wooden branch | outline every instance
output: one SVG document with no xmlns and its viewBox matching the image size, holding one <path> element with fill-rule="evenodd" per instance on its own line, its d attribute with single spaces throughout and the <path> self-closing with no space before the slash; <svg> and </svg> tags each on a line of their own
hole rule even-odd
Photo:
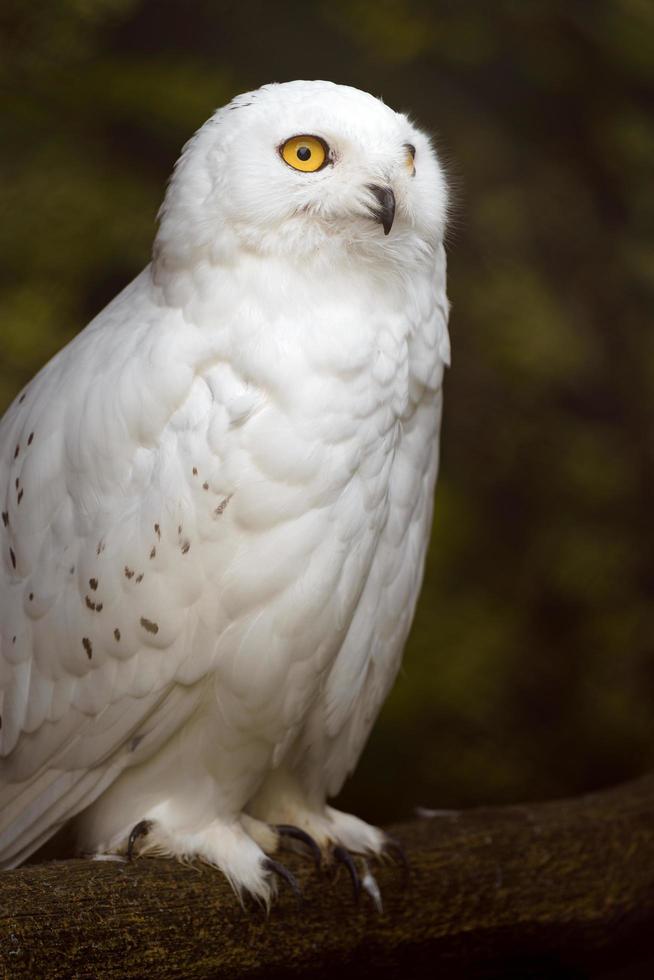
<svg viewBox="0 0 654 980">
<path fill-rule="evenodd" d="M 412 865 L 411 882 L 405 889 L 401 868 L 388 864 L 376 872 L 384 901 L 384 914 L 378 914 L 366 894 L 356 908 L 345 871 L 318 876 L 309 862 L 290 854 L 286 862 L 299 876 L 305 899 L 302 907 L 283 889 L 269 916 L 253 904 L 243 910 L 220 874 L 207 868 L 190 869 L 166 860 L 142 859 L 131 865 L 80 861 L 52 862 L 0 874 L 0 974 L 7 977 L 195 978 L 356 977 L 558 976 L 600 975 L 600 968 L 645 958 L 654 920 L 654 775 L 605 792 L 557 802 L 448 813 L 391 829 L 405 843 Z"/>
</svg>

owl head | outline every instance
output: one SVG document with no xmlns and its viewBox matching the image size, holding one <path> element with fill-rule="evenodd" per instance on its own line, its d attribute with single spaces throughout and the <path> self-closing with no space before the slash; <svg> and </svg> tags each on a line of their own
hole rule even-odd
<svg viewBox="0 0 654 980">
<path fill-rule="evenodd" d="M 443 172 L 429 138 L 406 117 L 364 91 L 324 81 L 295 81 L 269 85 L 235 98 L 230 104 L 218 110 L 186 145 L 174 171 L 160 215 L 160 224 L 155 246 L 155 263 L 170 269 L 202 261 L 227 264 L 243 250 L 270 256 L 283 255 L 298 261 L 351 262 L 360 258 L 397 264 L 430 255 L 443 239 L 448 195 Z"/>
</svg>

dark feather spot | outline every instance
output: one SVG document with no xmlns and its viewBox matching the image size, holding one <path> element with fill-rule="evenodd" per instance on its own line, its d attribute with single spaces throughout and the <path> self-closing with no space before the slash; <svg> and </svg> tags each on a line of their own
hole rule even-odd
<svg viewBox="0 0 654 980">
<path fill-rule="evenodd" d="M 75 565 L 71 566 L 69 570 L 71 575 L 73 575 L 75 572 Z"/>
<path fill-rule="evenodd" d="M 18 401 L 19 404 L 22 404 L 24 401 L 26 397 L 26 393 L 23 393 L 20 397 Z"/>
<path fill-rule="evenodd" d="M 117 642 L 119 642 L 121 638 L 121 634 L 119 628 L 115 628 L 113 634 L 116 641 Z"/>
<path fill-rule="evenodd" d="M 14 457 L 15 460 L 18 456 L 20 451 L 20 446 L 18 443 L 15 448 Z"/>
<path fill-rule="evenodd" d="M 10 547 L 10 556 L 12 565 L 15 570 L 16 568 L 16 557 L 14 551 Z"/>
<path fill-rule="evenodd" d="M 105 549 L 105 545 L 104 540 L 101 540 L 98 544 L 96 550 L 96 555 L 99 556 Z"/>
<path fill-rule="evenodd" d="M 91 642 L 89 638 L 85 637 L 82 640 L 82 644 L 88 658 L 90 659 L 92 658 L 93 650 Z"/>
<path fill-rule="evenodd" d="M 209 483 L 205 481 L 202 486 L 204 490 L 209 490 Z"/>
<path fill-rule="evenodd" d="M 34 432 L 32 432 L 29 434 L 28 441 L 28 446 L 32 444 L 34 437 Z"/>
<path fill-rule="evenodd" d="M 141 617 L 140 622 L 144 629 L 150 633 L 157 634 L 159 630 L 159 625 L 156 623 L 144 617 Z"/>
<path fill-rule="evenodd" d="M 182 524 L 178 525 L 178 535 L 181 535 L 182 531 Z"/>
<path fill-rule="evenodd" d="M 215 508 L 214 512 L 215 516 L 221 516 L 224 512 L 231 499 L 232 495 L 231 494 L 226 498 Z"/>
<path fill-rule="evenodd" d="M 16 490 L 18 490 L 20 486 L 20 479 L 18 478 L 16 478 L 15 482 L 15 486 Z"/>
<path fill-rule="evenodd" d="M 9 522 L 9 517 L 8 512 L 3 512 L 2 515 L 2 519 L 5 527 L 7 527 Z"/>
<path fill-rule="evenodd" d="M 161 533 L 160 526 L 157 522 L 154 525 L 154 530 L 159 540 L 161 539 Z"/>
<path fill-rule="evenodd" d="M 16 642 L 17 637 L 14 635 L 12 638 L 12 644 L 15 644 Z"/>
<path fill-rule="evenodd" d="M 125 576 L 129 579 L 133 578 L 135 573 L 134 572 L 134 571 L 125 566 L 124 571 Z"/>
<path fill-rule="evenodd" d="M 144 576 L 144 573 L 140 573 L 136 578 L 135 580 L 136 584 L 140 584 L 143 580 Z"/>
<path fill-rule="evenodd" d="M 191 545 L 189 541 L 185 541 L 182 546 L 181 549 L 182 554 L 187 554 L 190 549 Z"/>
<path fill-rule="evenodd" d="M 91 610 L 95 612 L 97 608 L 96 603 L 92 601 L 88 595 L 85 598 L 86 606 Z"/>
<path fill-rule="evenodd" d="M 23 495 L 24 492 L 23 489 L 21 489 L 18 494 L 17 499 L 17 504 L 20 505 Z"/>
<path fill-rule="evenodd" d="M 154 559 L 156 556 L 156 547 L 153 546 L 149 555 L 150 559 Z"/>
<path fill-rule="evenodd" d="M 29 595 L 29 601 L 33 601 L 34 597 L 34 593 L 32 591 Z"/>
<path fill-rule="evenodd" d="M 94 591 L 96 591 L 98 587 L 98 582 L 97 578 L 91 578 L 89 581 L 90 588 Z"/>
<path fill-rule="evenodd" d="M 193 476 L 197 476 L 198 475 L 198 471 L 197 467 L 193 467 L 192 474 L 193 472 Z"/>
</svg>

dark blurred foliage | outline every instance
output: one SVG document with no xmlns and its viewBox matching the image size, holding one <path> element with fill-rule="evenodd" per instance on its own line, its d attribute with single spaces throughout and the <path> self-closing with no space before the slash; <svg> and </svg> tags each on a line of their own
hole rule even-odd
<svg viewBox="0 0 654 980">
<path fill-rule="evenodd" d="M 427 577 L 404 668 L 343 802 L 378 820 L 409 814 L 414 804 L 447 806 L 548 796 L 589 789 L 641 772 L 654 763 L 654 558 L 650 516 L 654 479 L 654 233 L 654 5 L 649 1 L 502 0 L 493 4 L 407 0 L 299 3 L 132 0 L 3 0 L 0 76 L 4 88 L 0 185 L 1 325 L 0 407 L 4 407 L 29 377 L 148 261 L 155 213 L 180 146 L 217 105 L 265 81 L 325 77 L 367 89 L 432 129 L 450 174 L 455 200 L 449 239 L 453 366 L 447 380 L 442 469 Z"/>
</svg>

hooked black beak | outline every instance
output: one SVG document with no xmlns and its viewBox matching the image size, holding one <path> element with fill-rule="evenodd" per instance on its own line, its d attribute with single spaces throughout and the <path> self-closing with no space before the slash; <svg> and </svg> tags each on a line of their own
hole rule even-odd
<svg viewBox="0 0 654 980">
<path fill-rule="evenodd" d="M 390 233 L 394 220 L 396 203 L 393 191 L 390 187 L 375 185 L 369 185 L 369 189 L 379 203 L 379 208 L 372 211 L 373 217 L 382 224 L 385 236 Z"/>
</svg>

